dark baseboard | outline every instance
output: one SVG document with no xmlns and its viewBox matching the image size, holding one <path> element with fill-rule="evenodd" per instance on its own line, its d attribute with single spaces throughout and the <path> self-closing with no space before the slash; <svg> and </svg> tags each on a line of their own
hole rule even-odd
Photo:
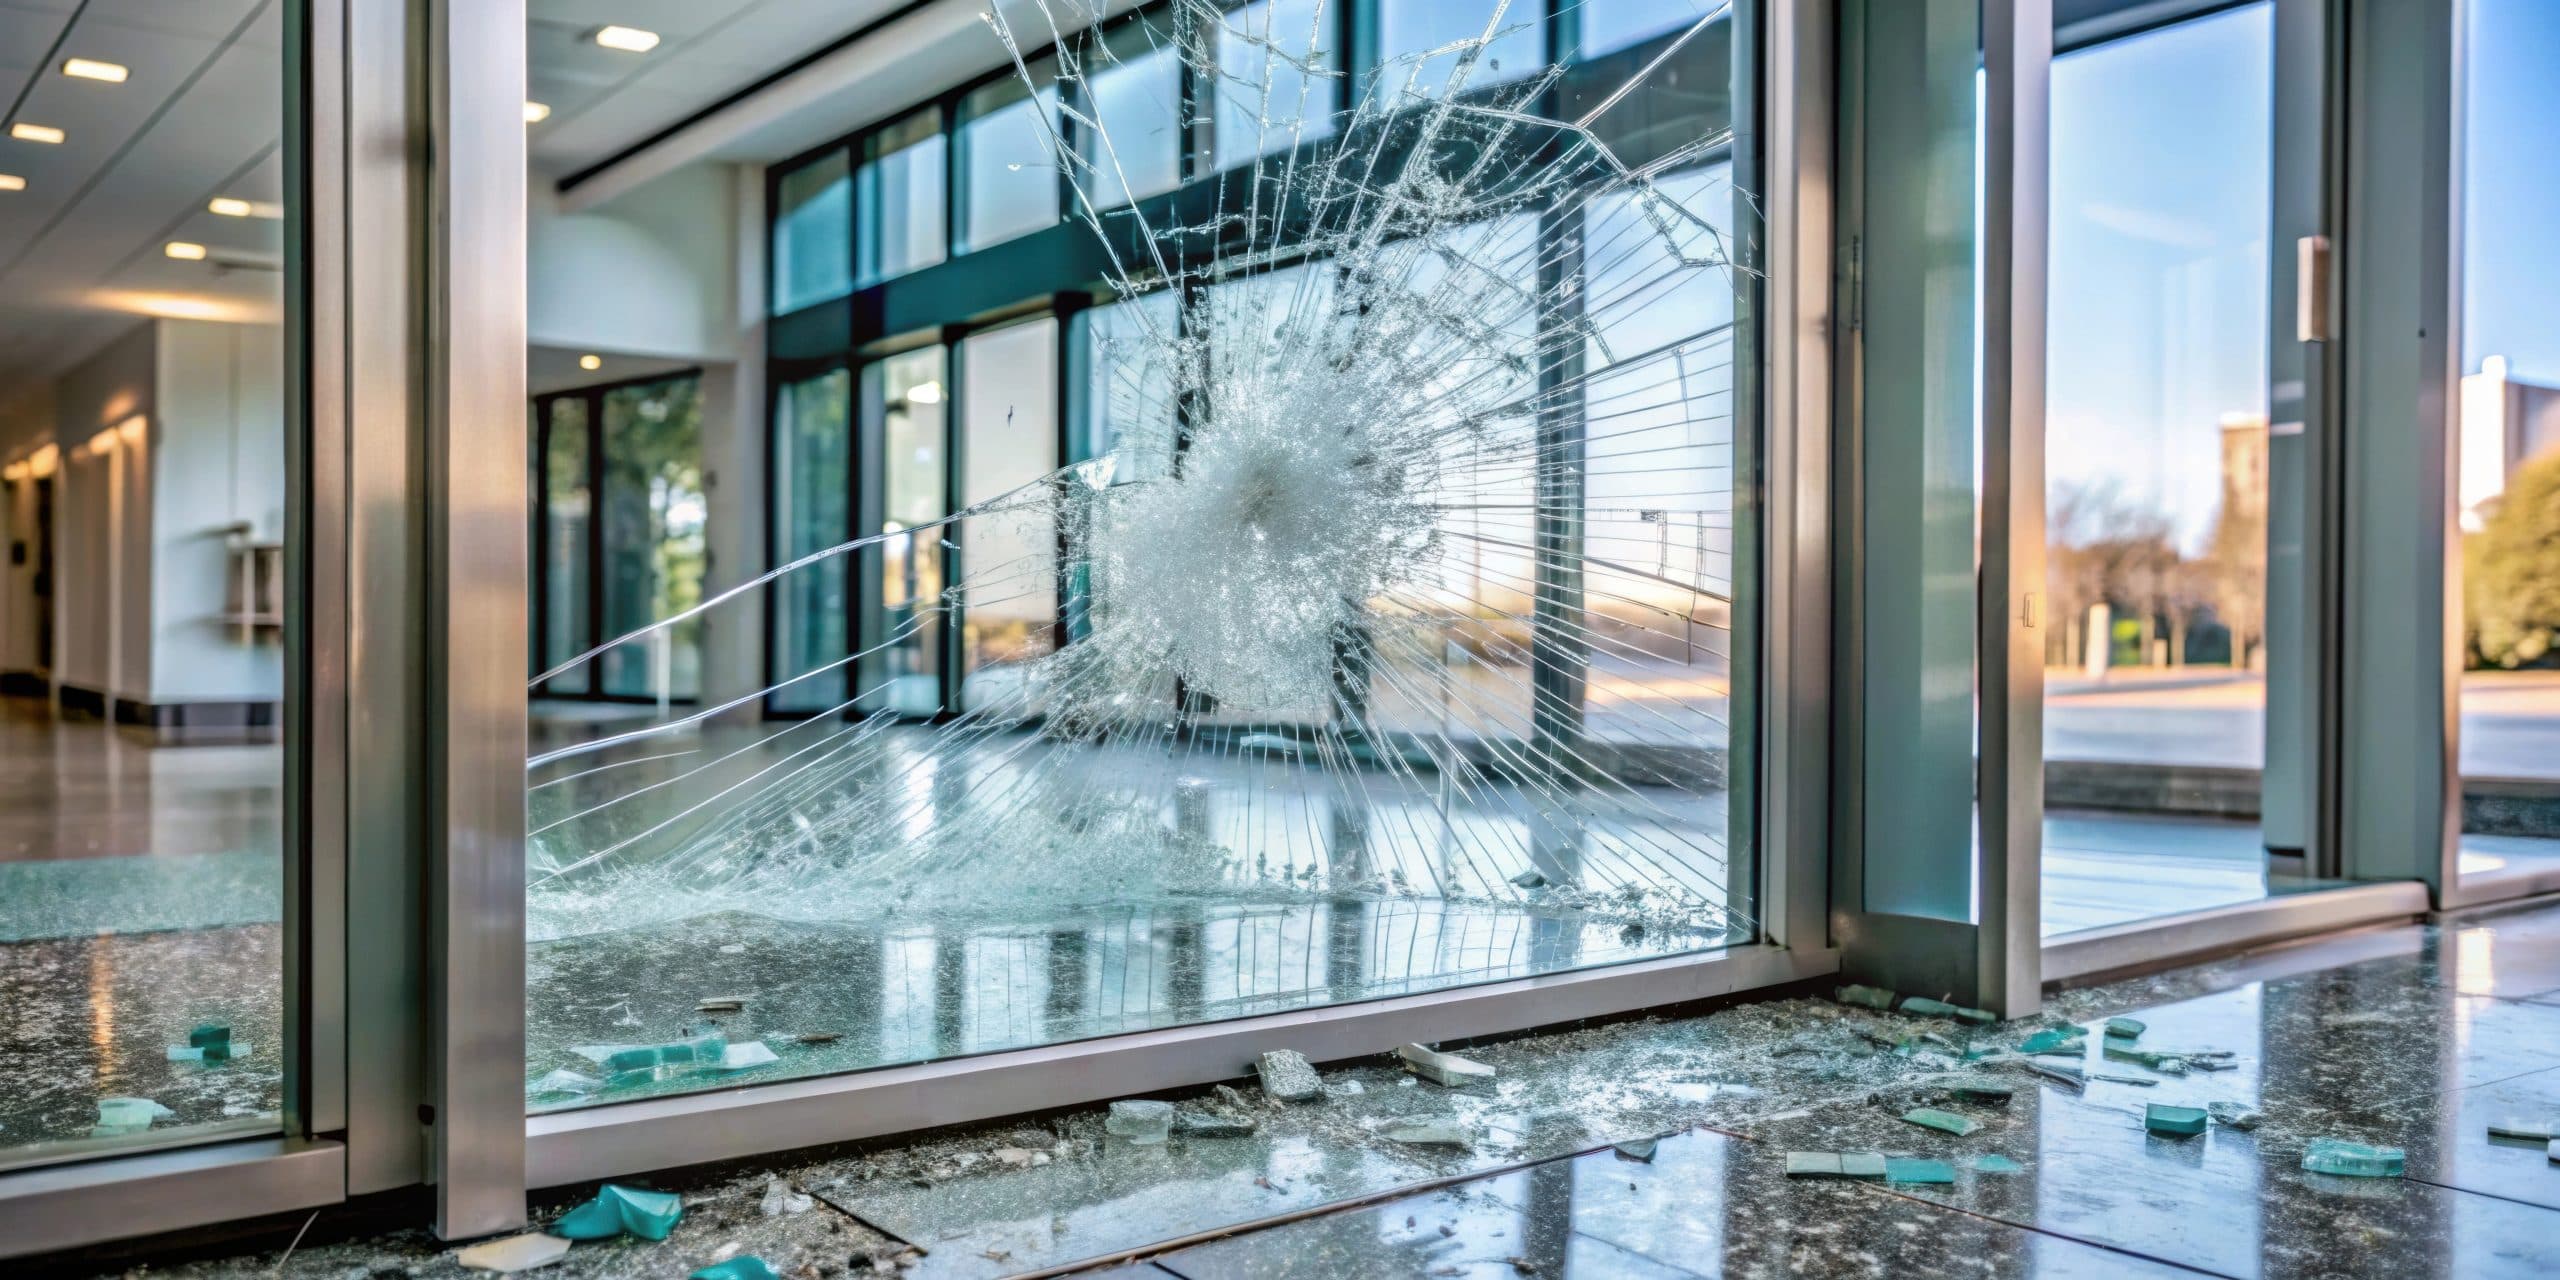
<svg viewBox="0 0 2560 1280">
<path fill-rule="evenodd" d="M 82 686 L 66 684 L 58 687 L 58 707 L 66 719 L 110 720 L 125 734 L 159 745 L 262 743 L 278 740 L 282 705 L 276 701 L 203 701 L 152 703 L 109 694 Z"/>
<path fill-rule="evenodd" d="M 31 671 L 8 670 L 0 672 L 0 696 L 46 697 L 50 695 L 52 687 L 49 681 L 38 673 Z"/>
<path fill-rule="evenodd" d="M 56 687 L 56 700 L 61 714 L 67 717 L 106 720 L 109 713 L 109 697 L 104 691 L 66 683 Z"/>
<path fill-rule="evenodd" d="M 275 701 L 217 701 L 150 703 L 119 697 L 115 702 L 115 722 L 128 733 L 143 736 L 160 745 L 272 742 L 278 740 L 282 705 Z"/>
</svg>

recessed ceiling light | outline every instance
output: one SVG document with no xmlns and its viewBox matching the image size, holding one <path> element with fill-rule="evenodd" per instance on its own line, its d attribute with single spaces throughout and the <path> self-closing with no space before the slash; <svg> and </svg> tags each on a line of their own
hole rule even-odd
<svg viewBox="0 0 2560 1280">
<path fill-rule="evenodd" d="M 65 133 L 59 128 L 23 122 L 11 124 L 9 136 L 22 141 L 46 144 L 60 144 L 65 141 Z"/>
<path fill-rule="evenodd" d="M 607 25 L 596 31 L 593 38 L 599 46 L 624 52 L 647 53 L 660 43 L 660 37 L 656 32 L 616 25 Z"/>
<path fill-rule="evenodd" d="M 163 246 L 165 255 L 172 259 L 193 261 L 206 259 L 208 251 L 204 245 L 196 243 L 180 241 L 172 241 Z"/>
<path fill-rule="evenodd" d="M 61 70 L 65 76 L 109 83 L 124 83 L 129 74 L 128 68 L 120 64 L 84 58 L 72 57 L 64 63 Z"/>
<path fill-rule="evenodd" d="M 208 204 L 208 211 L 219 216 L 242 218 L 251 217 L 255 209 L 251 202 L 233 197 L 215 197 Z"/>
<path fill-rule="evenodd" d="M 23 191 L 26 187 L 26 181 L 22 176 L 11 174 L 0 173 L 0 191 Z"/>
<path fill-rule="evenodd" d="M 526 124 L 537 123 L 549 118 L 552 109 L 546 104 L 529 100 L 524 103 L 523 114 Z"/>
<path fill-rule="evenodd" d="M 578 363 L 581 370 L 592 371 L 600 369 L 603 362 L 599 355 L 590 354 L 580 356 Z"/>
</svg>

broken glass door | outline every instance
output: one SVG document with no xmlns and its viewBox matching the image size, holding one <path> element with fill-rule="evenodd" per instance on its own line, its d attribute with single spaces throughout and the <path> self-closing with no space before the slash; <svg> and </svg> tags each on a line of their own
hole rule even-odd
<svg viewBox="0 0 2560 1280">
<path fill-rule="evenodd" d="M 668 717 L 605 727 L 530 762 L 528 1102 L 541 1109 L 867 1068 L 1673 956 L 1702 955 L 1759 935 L 1747 797 L 1727 794 L 1751 748 L 1755 451 L 1756 168 L 1737 140 L 1756 51 L 1727 5 L 1619 24 L 1582 57 L 1577 6 L 1171 2 L 1081 34 L 1064 4 L 1030 30 L 1016 14 L 959 38 L 1012 70 L 947 90 L 953 224 L 951 251 L 859 288 L 844 310 L 778 316 L 795 334 L 841 323 L 854 413 L 831 418 L 804 371 L 785 378 L 770 494 L 813 519 L 742 585 L 618 635 L 573 668 L 677 626 L 741 626 L 751 603 L 828 599 L 794 584 L 850 574 L 856 624 L 836 652 L 795 602 L 761 688 Z M 849 532 L 819 537 L 836 449 L 851 459 Z M 854 190 L 854 230 L 910 215 Z M 758 714 L 787 689 L 791 719 Z"/>
</svg>

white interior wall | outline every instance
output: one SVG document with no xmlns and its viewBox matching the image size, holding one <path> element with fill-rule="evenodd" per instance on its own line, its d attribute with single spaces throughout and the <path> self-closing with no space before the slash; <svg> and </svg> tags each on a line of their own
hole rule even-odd
<svg viewBox="0 0 2560 1280">
<path fill-rule="evenodd" d="M 259 542 L 280 540 L 286 527 L 281 332 L 277 327 L 162 320 L 158 357 L 159 412 L 152 425 L 151 469 L 159 479 L 152 495 L 150 540 L 149 649 L 143 684 L 152 703 L 273 700 L 282 697 L 281 648 L 273 631 L 249 637 L 224 620 L 232 564 L 226 532 L 244 523 Z"/>
<path fill-rule="evenodd" d="M 146 321 L 61 377 L 54 390 L 54 438 L 62 452 L 55 483 L 55 680 L 118 698 L 147 696 L 149 651 L 148 581 L 151 520 L 148 467 L 127 464 L 149 448 L 147 428 L 141 446 L 121 439 L 103 452 L 89 447 L 101 434 L 138 417 L 148 423 L 156 414 L 158 321 Z"/>
<path fill-rule="evenodd" d="M 706 164 L 683 169 L 591 210 L 574 214 L 559 213 L 550 184 L 537 181 L 530 217 L 528 264 L 528 338 L 533 345 L 696 361 L 732 361 L 738 357 L 735 293 L 736 185 L 741 171 L 734 166 Z"/>
</svg>

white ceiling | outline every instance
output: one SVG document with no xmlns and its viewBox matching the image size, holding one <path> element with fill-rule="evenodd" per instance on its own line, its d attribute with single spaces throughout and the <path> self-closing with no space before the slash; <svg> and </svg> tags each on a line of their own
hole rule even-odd
<svg viewBox="0 0 2560 1280">
<path fill-rule="evenodd" d="M 271 204 L 281 199 L 281 18 L 285 0 L 0 0 L 0 111 L 24 97 L 12 119 L 60 127 L 68 141 L 55 147 L 0 137 L 0 172 L 25 178 L 26 190 L 0 193 L 0 405 L 69 368 L 148 314 L 270 320 L 277 314 L 282 277 L 273 270 L 225 268 L 221 259 L 273 262 L 281 252 L 280 222 L 212 216 L 207 201 L 225 195 Z M 533 167 L 547 179 L 592 166 L 831 42 L 907 6 L 907 0 L 529 0 L 530 98 L 553 107 L 552 116 L 528 130 Z M 645 56 L 616 52 L 592 44 L 593 30 L 609 23 L 657 31 L 663 42 Z M 58 74 L 62 59 L 76 56 L 125 64 L 132 72 L 122 85 L 78 80 Z M 202 243 L 212 251 L 208 262 L 171 261 L 161 249 L 171 239 Z"/>
<path fill-rule="evenodd" d="M 68 135 L 60 146 L 0 138 L 0 171 L 26 179 L 26 190 L 0 193 L 0 402 L 87 356 L 146 314 L 238 319 L 273 316 L 281 281 L 277 271 L 168 260 L 160 249 L 170 239 L 202 242 L 213 257 L 274 262 L 281 249 L 281 226 L 273 220 L 220 218 L 204 210 L 217 194 L 271 203 L 281 198 L 277 142 L 280 111 L 279 0 L 0 0 L 0 109 L 19 103 L 11 121 L 55 126 Z M 131 76 L 123 85 L 77 80 L 57 74 L 61 59 L 77 56 L 125 64 Z"/>
</svg>

